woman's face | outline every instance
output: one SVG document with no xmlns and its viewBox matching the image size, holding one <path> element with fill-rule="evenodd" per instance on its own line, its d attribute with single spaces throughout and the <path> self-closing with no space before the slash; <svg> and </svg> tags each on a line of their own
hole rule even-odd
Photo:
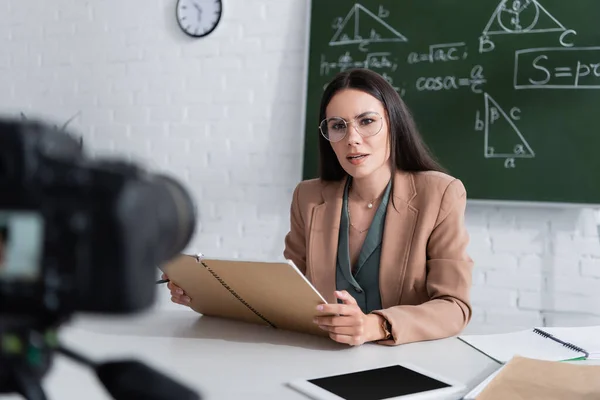
<svg viewBox="0 0 600 400">
<path fill-rule="evenodd" d="M 351 89 L 344 89 L 333 96 L 326 109 L 326 115 L 327 123 L 321 124 L 330 138 L 331 145 L 343 169 L 354 178 L 363 178 L 383 168 L 389 169 L 390 148 L 389 141 L 389 129 L 387 119 L 387 115 L 383 106 L 376 98 L 362 91 Z M 344 137 L 338 141 L 332 141 L 341 137 L 345 133 Z"/>
</svg>

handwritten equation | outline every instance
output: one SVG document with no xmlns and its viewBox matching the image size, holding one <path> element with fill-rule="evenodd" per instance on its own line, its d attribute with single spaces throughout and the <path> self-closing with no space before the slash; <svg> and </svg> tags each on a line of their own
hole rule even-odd
<svg viewBox="0 0 600 400">
<path fill-rule="evenodd" d="M 453 90 L 459 89 L 462 87 L 469 87 L 473 93 L 482 93 L 481 85 L 487 82 L 483 72 L 483 67 L 479 65 L 475 65 L 471 70 L 469 78 L 459 78 L 453 75 L 429 77 L 421 77 L 416 80 L 415 86 L 418 91 L 430 91 Z"/>
<path fill-rule="evenodd" d="M 596 47 L 572 47 L 538 48 L 519 50 L 515 52 L 514 83 L 514 89 L 600 89 L 600 46 Z"/>
<path fill-rule="evenodd" d="M 405 89 L 395 85 L 394 80 L 390 74 L 398 69 L 398 63 L 391 56 L 391 52 L 379 52 L 367 53 L 364 58 L 354 59 L 349 52 L 346 52 L 335 61 L 331 62 L 326 59 L 325 55 L 321 55 L 320 72 L 320 76 L 326 76 L 335 73 L 342 72 L 348 69 L 357 68 L 368 68 L 374 70 L 378 70 L 378 73 L 402 96 L 406 93 Z"/>
<path fill-rule="evenodd" d="M 398 68 L 398 64 L 395 60 L 390 58 L 391 54 L 390 52 L 379 52 L 367 53 L 365 57 L 360 59 L 356 60 L 350 55 L 350 52 L 346 52 L 335 61 L 331 62 L 327 61 L 325 55 L 321 55 L 320 72 L 321 76 L 328 75 L 332 73 L 342 72 L 351 68 L 365 68 L 386 70 L 393 73 Z"/>
<path fill-rule="evenodd" d="M 407 58 L 407 62 L 409 65 L 421 62 L 427 62 L 431 63 L 438 62 L 445 62 L 456 61 L 467 58 L 468 54 L 465 42 L 457 42 L 455 43 L 449 43 L 433 44 L 429 46 L 428 52 L 424 53 L 410 52 Z"/>
</svg>

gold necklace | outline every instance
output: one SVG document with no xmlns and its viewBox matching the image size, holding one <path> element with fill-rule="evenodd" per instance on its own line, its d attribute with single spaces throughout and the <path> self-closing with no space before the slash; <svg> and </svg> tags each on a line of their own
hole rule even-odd
<svg viewBox="0 0 600 400">
<path fill-rule="evenodd" d="M 364 232 L 368 231 L 369 228 L 368 227 L 365 229 L 361 230 L 354 225 L 351 221 L 350 210 L 350 206 L 349 202 L 347 206 L 348 210 L 348 218 L 350 226 L 354 228 L 360 234 L 364 233 Z"/>
<path fill-rule="evenodd" d="M 367 202 L 367 207 L 368 209 L 372 209 L 373 207 L 373 203 L 377 201 L 381 195 L 380 195 L 370 200 L 372 201 Z M 356 191 L 356 195 L 363 201 L 367 201 L 361 196 Z M 350 188 L 351 190 L 351 187 Z"/>
</svg>

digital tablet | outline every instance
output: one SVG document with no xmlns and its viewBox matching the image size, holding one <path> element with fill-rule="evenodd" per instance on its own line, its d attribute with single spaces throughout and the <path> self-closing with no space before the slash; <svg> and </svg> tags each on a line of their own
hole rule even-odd
<svg viewBox="0 0 600 400">
<path fill-rule="evenodd" d="M 288 386 L 314 399 L 323 400 L 375 400 L 392 399 L 413 400 L 438 399 L 442 396 L 457 394 L 466 389 L 464 385 L 422 370 L 414 366 L 405 364 L 401 365 L 397 364 L 383 367 L 311 379 L 305 379 L 289 382 Z"/>
</svg>

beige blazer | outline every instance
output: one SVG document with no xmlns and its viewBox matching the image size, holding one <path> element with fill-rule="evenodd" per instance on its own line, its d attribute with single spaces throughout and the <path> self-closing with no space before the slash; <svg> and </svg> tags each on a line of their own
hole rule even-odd
<svg viewBox="0 0 600 400">
<path fill-rule="evenodd" d="M 464 224 L 466 191 L 461 181 L 445 174 L 433 172 L 396 172 L 393 184 L 393 194 L 387 208 L 381 254 L 379 279 L 382 309 L 373 312 L 384 316 L 392 326 L 393 340 L 385 340 L 377 343 L 391 345 L 448 337 L 460 333 L 471 319 L 470 293 L 473 263 L 466 250 L 470 238 Z M 285 239 L 284 256 L 293 261 L 328 302 L 337 303 L 334 293 L 336 286 L 335 274 L 344 181 L 329 182 L 313 179 L 299 183 L 294 192 L 291 207 L 291 227 Z"/>
</svg>

